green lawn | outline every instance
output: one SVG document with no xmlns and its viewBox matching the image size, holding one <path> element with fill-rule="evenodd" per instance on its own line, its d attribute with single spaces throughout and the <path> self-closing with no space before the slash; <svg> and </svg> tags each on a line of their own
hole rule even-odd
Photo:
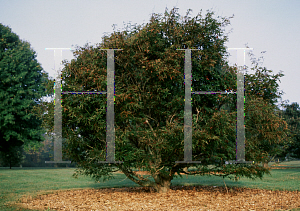
<svg viewBox="0 0 300 211">
<path fill-rule="evenodd" d="M 15 207 L 11 206 L 11 202 L 12 204 L 24 195 L 29 195 L 34 196 L 45 193 L 49 193 L 53 190 L 82 189 L 87 188 L 137 187 L 139 186 L 128 179 L 122 174 L 116 174 L 115 179 L 99 183 L 95 183 L 91 177 L 81 176 L 76 179 L 71 176 L 73 175 L 75 168 L 19 168 L 15 167 L 11 169 L 7 168 L 0 168 L 0 211 L 10 211 L 19 210 Z M 238 182 L 232 181 L 229 179 L 224 179 L 227 187 L 234 187 L 232 186 L 276 190 L 300 190 L 300 169 L 275 169 L 270 171 L 272 175 L 264 176 L 263 180 L 258 179 L 253 181 L 251 179 L 241 178 Z M 172 185 L 179 185 L 183 186 L 194 185 L 224 186 L 223 179 L 215 176 L 210 177 L 206 176 L 184 176 L 182 179 L 178 177 L 172 180 Z M 292 161 L 290 162 L 280 163 L 293 167 L 300 166 L 300 161 Z"/>
</svg>

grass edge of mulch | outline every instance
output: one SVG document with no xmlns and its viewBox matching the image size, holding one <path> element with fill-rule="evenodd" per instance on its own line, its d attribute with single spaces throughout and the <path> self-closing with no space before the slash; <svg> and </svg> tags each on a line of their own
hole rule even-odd
<svg viewBox="0 0 300 211">
<path fill-rule="evenodd" d="M 15 202 L 19 202 L 19 201 L 23 196 L 28 195 L 32 197 L 32 198 L 36 198 L 37 196 L 51 194 L 59 192 L 62 192 L 75 190 L 90 189 L 94 189 L 92 188 L 66 188 L 68 189 L 54 190 L 42 190 L 38 191 L 33 194 L 30 193 L 30 192 L 24 195 L 15 201 L 14 202 L 16 203 L 8 203 L 11 204 L 18 204 Z M 274 165 L 274 166 L 271 167 L 271 169 L 289 169 L 300 168 L 298 167 L 287 167 Z M 188 185 L 186 186 L 191 186 L 191 188 L 195 187 L 204 186 L 206 185 Z M 229 184 L 228 188 L 231 189 L 238 188 L 242 188 L 240 187 L 230 186 Z M 177 187 L 182 185 L 172 185 L 171 188 Z M 300 211 L 300 208 L 296 208 L 298 209 L 292 209 L 293 211 L 295 210 Z M 249 188 L 245 187 L 245 189 L 258 189 L 256 188 Z M 117 188 L 127 188 L 125 187 L 114 187 L 114 189 Z M 29 210 L 27 209 L 18 209 L 17 207 L 17 210 Z M 102 189 L 106 189 L 108 188 L 104 188 Z M 223 186 L 218 186 L 221 187 Z M 137 187 L 132 187 L 135 188 Z M 142 188 L 144 187 L 139 187 Z M 33 211 L 32 209 L 31 211 Z"/>
</svg>

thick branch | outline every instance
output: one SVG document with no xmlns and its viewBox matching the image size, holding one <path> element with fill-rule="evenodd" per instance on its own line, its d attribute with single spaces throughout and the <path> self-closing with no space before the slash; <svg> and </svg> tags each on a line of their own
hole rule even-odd
<svg viewBox="0 0 300 211">
<path fill-rule="evenodd" d="M 155 183 L 137 174 L 131 170 L 129 171 L 121 166 L 118 165 L 118 166 L 127 177 L 128 178 L 132 181 L 144 187 L 154 187 Z M 132 174 L 135 174 L 133 175 L 139 179 L 135 179 Z"/>
</svg>

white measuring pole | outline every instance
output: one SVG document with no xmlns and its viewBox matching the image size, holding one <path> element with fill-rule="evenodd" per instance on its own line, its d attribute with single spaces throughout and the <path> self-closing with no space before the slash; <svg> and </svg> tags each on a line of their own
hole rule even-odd
<svg viewBox="0 0 300 211">
<path fill-rule="evenodd" d="M 55 67 L 59 67 L 57 71 L 57 78 L 55 82 L 55 90 L 54 88 L 55 97 L 54 106 L 55 104 L 54 121 L 54 137 L 55 135 L 54 144 L 54 161 L 45 161 L 45 163 L 71 163 L 71 161 L 62 161 L 62 113 L 61 98 L 61 94 L 107 94 L 107 132 L 106 136 L 107 148 L 106 161 L 100 161 L 97 163 L 124 163 L 121 161 L 115 161 L 115 140 L 114 117 L 114 77 L 115 73 L 114 68 L 114 50 L 123 50 L 121 49 L 99 49 L 107 51 L 107 91 L 97 92 L 91 92 L 87 91 L 79 92 L 78 91 L 72 92 L 66 91 L 62 92 L 61 77 L 61 72 L 62 50 L 72 50 L 69 48 L 48 48 L 45 50 L 54 50 Z M 55 54 L 55 50 L 61 50 L 60 58 Z"/>
<path fill-rule="evenodd" d="M 245 88 L 244 81 L 245 61 L 245 51 L 248 50 L 253 50 L 253 48 L 228 48 L 228 50 L 234 50 L 238 51 L 239 50 L 243 50 L 244 52 L 244 65 L 242 66 L 238 66 L 238 60 L 237 63 L 236 63 L 238 67 L 237 80 L 237 123 L 236 130 L 237 134 L 236 143 L 236 161 L 239 162 L 245 162 L 245 127 L 244 123 L 245 117 L 245 110 L 244 106 L 245 102 L 245 92 L 244 94 Z"/>
<path fill-rule="evenodd" d="M 61 95 L 61 80 L 62 60 L 62 51 L 65 50 L 71 50 L 71 48 L 45 48 L 45 50 L 53 50 L 54 52 L 54 68 L 57 72 L 57 76 L 55 81 L 54 84 L 55 84 L 54 93 L 55 97 L 54 102 L 54 161 L 45 161 L 45 163 L 71 163 L 71 161 L 62 161 L 62 116 Z M 56 51 L 60 51 L 60 54 L 57 54 Z"/>
<path fill-rule="evenodd" d="M 176 49 L 179 50 L 185 50 L 185 101 L 184 124 L 184 161 L 175 161 L 175 163 L 201 163 L 201 161 L 192 161 L 192 120 L 191 97 L 191 93 L 196 94 L 213 94 L 217 93 L 224 94 L 229 94 L 228 92 L 200 91 L 191 92 L 191 83 L 192 79 L 191 72 L 192 67 L 191 62 L 191 50 L 195 49 Z M 242 71 L 242 67 L 237 76 L 237 92 L 230 92 L 237 94 L 237 126 L 236 155 L 236 161 L 226 161 L 232 163 L 251 163 L 254 161 L 245 161 L 245 139 L 244 116 L 244 79 Z M 244 64 L 245 62 L 245 53 L 244 55 Z M 242 49 L 245 50 L 251 50 L 248 48 L 246 49 Z M 238 50 L 235 47 L 234 50 Z"/>
</svg>

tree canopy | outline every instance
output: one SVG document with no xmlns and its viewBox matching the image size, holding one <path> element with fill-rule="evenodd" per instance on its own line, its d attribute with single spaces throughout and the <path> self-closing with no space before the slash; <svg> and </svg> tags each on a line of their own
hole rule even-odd
<svg viewBox="0 0 300 211">
<path fill-rule="evenodd" d="M 48 73 L 42 72 L 43 69 L 36 59 L 36 54 L 27 41 L 23 41 L 8 27 L 0 24 L 0 107 L 0 152 L 5 153 L 10 152 L 9 158 L 12 156 L 13 148 L 22 146 L 24 143 L 37 142 L 43 141 L 42 135 L 45 131 L 41 125 L 43 120 L 37 115 L 37 108 L 41 98 L 46 95 L 46 88 L 44 84 L 48 83 Z"/>
<path fill-rule="evenodd" d="M 298 158 L 299 160 L 300 156 L 300 109 L 299 104 L 294 102 L 294 103 L 284 105 L 284 110 L 280 111 L 280 114 L 283 119 L 287 122 L 290 132 L 288 135 L 291 140 L 291 141 L 286 148 L 286 146 L 282 147 L 284 149 L 279 152 L 282 152 L 278 155 L 280 156 L 284 156 L 288 155 L 291 157 Z"/>
<path fill-rule="evenodd" d="M 77 162 L 78 168 L 74 176 L 78 176 L 78 173 L 93 176 L 97 182 L 101 179 L 105 180 L 113 177 L 112 172 L 120 170 L 132 181 L 142 186 L 149 186 L 160 192 L 167 192 L 176 173 L 184 172 L 183 168 L 193 166 L 198 170 L 186 174 L 213 175 L 238 179 L 242 175 L 252 179 L 261 178 L 266 173 L 270 173 L 268 169 L 258 165 L 262 160 L 261 156 L 265 149 L 256 150 L 261 146 L 256 139 L 266 131 L 276 128 L 280 130 L 260 139 L 269 140 L 269 144 L 275 143 L 268 139 L 275 136 L 277 142 L 284 141 L 285 130 L 284 123 L 274 115 L 267 120 L 263 110 L 268 110 L 272 114 L 272 99 L 276 98 L 277 85 L 276 81 L 280 74 L 274 78 L 275 83 L 257 80 L 260 76 L 246 76 L 246 87 L 252 91 L 246 94 L 246 119 L 248 117 L 249 132 L 246 131 L 246 160 L 256 162 L 252 164 L 226 165 L 224 161 L 235 160 L 236 144 L 236 95 L 193 95 L 192 100 L 193 133 L 192 137 L 193 147 L 193 161 L 201 161 L 201 164 L 181 164 L 174 161 L 183 161 L 184 149 L 184 83 L 184 52 L 175 49 L 201 49 L 197 51 L 192 51 L 192 75 L 194 80 L 198 81 L 197 85 L 193 85 L 193 91 L 226 91 L 236 90 L 237 78 L 237 68 L 228 66 L 227 55 L 225 44 L 228 39 L 223 28 L 230 23 L 228 18 L 222 18 L 220 22 L 212 17 L 214 13 L 209 11 L 204 18 L 200 13 L 194 18 L 188 17 L 190 9 L 182 19 L 174 7 L 170 12 L 165 11 L 165 16 L 153 14 L 149 22 L 144 26 L 136 26 L 130 31 L 115 32 L 108 36 L 103 36 L 103 42 L 94 47 L 90 46 L 78 47 L 74 52 L 75 59 L 70 62 L 66 62 L 62 71 L 63 91 L 106 91 L 106 81 L 107 61 L 106 52 L 99 49 L 124 49 L 115 53 L 115 141 L 115 161 L 125 161 L 121 164 L 103 164 L 96 161 L 105 161 L 106 155 L 106 95 L 62 95 L 63 117 L 63 136 L 65 140 L 63 151 L 73 162 Z M 132 167 L 143 168 L 151 173 L 153 181 L 135 173 Z M 53 131 L 53 104 L 49 104 L 49 114 L 46 125 L 49 131 Z M 260 128 L 270 121 L 276 122 L 276 126 L 269 128 L 263 128 L 252 134 L 256 126 L 252 121 L 256 122 Z M 268 100 L 256 96 L 256 91 L 262 91 Z M 268 88 L 261 86 L 268 82 Z"/>
</svg>

